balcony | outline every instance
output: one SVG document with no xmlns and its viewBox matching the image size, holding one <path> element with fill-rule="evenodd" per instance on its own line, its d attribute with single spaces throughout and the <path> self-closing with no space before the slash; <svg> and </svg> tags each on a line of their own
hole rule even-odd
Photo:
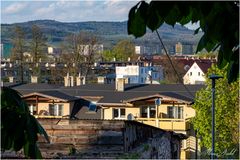
<svg viewBox="0 0 240 160">
<path fill-rule="evenodd" d="M 160 118 L 136 118 L 137 121 L 145 124 L 161 128 L 161 129 L 177 131 L 185 131 L 189 129 L 190 129 L 190 124 L 189 119 L 176 119 Z"/>
</svg>

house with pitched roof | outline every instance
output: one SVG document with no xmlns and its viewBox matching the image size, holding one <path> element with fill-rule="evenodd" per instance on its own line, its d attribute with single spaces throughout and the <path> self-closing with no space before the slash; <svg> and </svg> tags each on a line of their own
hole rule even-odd
<svg viewBox="0 0 240 160">
<path fill-rule="evenodd" d="M 184 84 L 204 84 L 205 82 L 205 75 L 207 72 L 208 68 L 210 68 L 212 64 L 213 63 L 209 63 L 196 61 L 197 62 L 194 62 L 183 77 L 183 80 Z"/>
<path fill-rule="evenodd" d="M 196 136 L 194 131 L 190 124 L 190 118 L 195 117 L 195 112 L 191 105 L 196 91 L 197 91 L 203 87 L 203 85 L 186 85 L 186 86 L 190 92 L 187 91 L 182 84 L 125 84 L 124 78 L 120 78 L 116 80 L 116 84 L 88 84 L 77 86 L 64 86 L 45 84 L 32 83 L 14 86 L 12 88 L 20 92 L 23 96 L 30 108 L 30 110 L 37 118 L 44 118 L 69 117 L 75 119 L 91 119 L 114 120 L 132 120 L 163 129 L 184 134 L 189 137 L 183 141 L 181 151 L 181 159 L 191 158 L 195 158 L 196 148 Z"/>
</svg>

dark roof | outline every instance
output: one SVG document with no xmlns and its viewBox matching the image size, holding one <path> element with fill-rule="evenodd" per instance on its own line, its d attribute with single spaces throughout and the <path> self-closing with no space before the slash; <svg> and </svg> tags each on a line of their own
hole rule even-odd
<svg viewBox="0 0 240 160">
<path fill-rule="evenodd" d="M 206 62 L 201 62 L 203 63 L 197 62 L 196 61 L 197 64 L 203 72 L 203 73 L 207 73 L 208 69 L 211 67 L 212 63 Z"/>
<path fill-rule="evenodd" d="M 33 92 L 29 94 L 25 94 L 24 97 L 26 97 L 30 95 L 40 95 L 45 97 L 45 96 L 47 97 L 60 99 L 64 101 L 73 101 L 79 99 L 81 99 L 73 96 L 71 96 L 56 90 L 54 91 L 47 91 Z"/>
<path fill-rule="evenodd" d="M 18 91 L 22 94 L 25 95 L 23 94 L 28 94 L 34 92 L 45 91 L 52 90 L 50 91 L 56 90 L 61 87 L 60 85 L 56 85 L 44 83 L 27 83 L 29 84 L 24 84 L 12 87 L 14 89 Z"/>
<path fill-rule="evenodd" d="M 7 82 L 3 82 L 3 86 L 6 87 L 11 87 L 9 88 L 15 87 L 23 84 L 21 83 L 15 83 Z"/>
<path fill-rule="evenodd" d="M 120 92 L 115 90 L 115 84 L 88 84 L 79 86 L 69 87 L 65 87 L 57 85 L 45 84 L 26 84 L 19 86 L 13 88 L 17 90 L 22 94 L 27 94 L 37 92 L 48 94 L 54 96 L 58 96 L 64 98 L 65 96 L 80 97 L 103 97 L 99 101 L 99 103 L 121 103 L 126 100 L 133 99 L 139 97 L 144 97 L 158 94 L 164 96 L 166 96 L 185 101 L 192 102 L 194 97 L 192 95 L 195 95 L 196 91 L 205 86 L 201 85 L 185 85 L 191 93 L 191 95 L 188 93 L 182 84 L 125 84 L 125 92 Z"/>
<path fill-rule="evenodd" d="M 56 91 L 43 91 L 39 92 L 39 93 L 50 96 L 55 97 L 61 99 L 63 99 L 69 101 L 73 101 L 78 99 L 80 99 L 74 96 L 69 95 L 59 91 L 54 90 Z"/>
<path fill-rule="evenodd" d="M 193 97 L 189 94 L 183 86 L 182 84 L 164 84 L 160 85 L 156 84 L 131 84 L 125 85 L 125 91 L 123 92 L 115 91 L 115 85 L 113 84 L 87 84 L 87 85 L 72 87 L 64 87 L 60 88 L 61 90 L 62 91 L 71 95 L 83 97 L 81 96 L 100 96 L 104 97 L 98 102 L 103 103 L 120 103 L 125 100 L 131 99 L 139 97 L 143 97 L 158 94 L 165 96 L 167 96 L 186 101 L 193 101 Z M 194 94 L 195 96 L 195 92 L 201 88 L 205 86 L 202 85 L 186 85 L 186 86 L 193 96 Z"/>
</svg>

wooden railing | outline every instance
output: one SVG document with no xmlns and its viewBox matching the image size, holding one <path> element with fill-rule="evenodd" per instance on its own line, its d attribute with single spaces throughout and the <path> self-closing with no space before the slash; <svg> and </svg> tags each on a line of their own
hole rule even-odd
<svg viewBox="0 0 240 160">
<path fill-rule="evenodd" d="M 177 119 L 161 118 L 136 118 L 136 120 L 142 123 L 157 127 L 161 128 L 161 129 L 177 131 L 182 130 L 180 131 L 185 131 L 189 129 L 190 128 L 189 119 Z"/>
</svg>

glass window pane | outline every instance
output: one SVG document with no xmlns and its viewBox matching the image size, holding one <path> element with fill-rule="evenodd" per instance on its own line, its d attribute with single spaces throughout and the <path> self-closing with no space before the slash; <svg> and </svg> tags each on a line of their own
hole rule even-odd
<svg viewBox="0 0 240 160">
<path fill-rule="evenodd" d="M 118 109 L 113 109 L 113 116 L 114 118 L 118 118 Z"/>
<path fill-rule="evenodd" d="M 179 107 L 178 108 L 178 117 L 179 119 L 183 119 L 183 107 L 181 106 Z"/>
<path fill-rule="evenodd" d="M 150 118 L 155 118 L 156 117 L 155 113 L 156 115 L 156 110 L 155 106 L 150 106 Z"/>
<path fill-rule="evenodd" d="M 168 106 L 167 109 L 168 118 L 174 118 L 174 113 L 173 108 L 174 110 L 173 106 Z"/>
<path fill-rule="evenodd" d="M 89 107 L 89 111 L 96 111 L 97 106 L 95 105 L 97 104 L 91 103 L 90 103 Z"/>
<path fill-rule="evenodd" d="M 142 107 L 141 108 L 141 117 L 143 118 L 147 118 L 147 108 L 149 107 L 144 106 Z"/>
<path fill-rule="evenodd" d="M 63 116 L 63 106 L 64 105 L 60 104 L 58 106 L 58 116 Z"/>
<path fill-rule="evenodd" d="M 125 118 L 125 109 L 120 109 L 120 116 L 121 118 Z"/>
<path fill-rule="evenodd" d="M 53 116 L 54 114 L 54 105 L 53 104 L 49 104 L 49 114 Z"/>
<path fill-rule="evenodd" d="M 54 116 L 58 116 L 58 105 L 56 103 L 54 106 Z"/>
</svg>

